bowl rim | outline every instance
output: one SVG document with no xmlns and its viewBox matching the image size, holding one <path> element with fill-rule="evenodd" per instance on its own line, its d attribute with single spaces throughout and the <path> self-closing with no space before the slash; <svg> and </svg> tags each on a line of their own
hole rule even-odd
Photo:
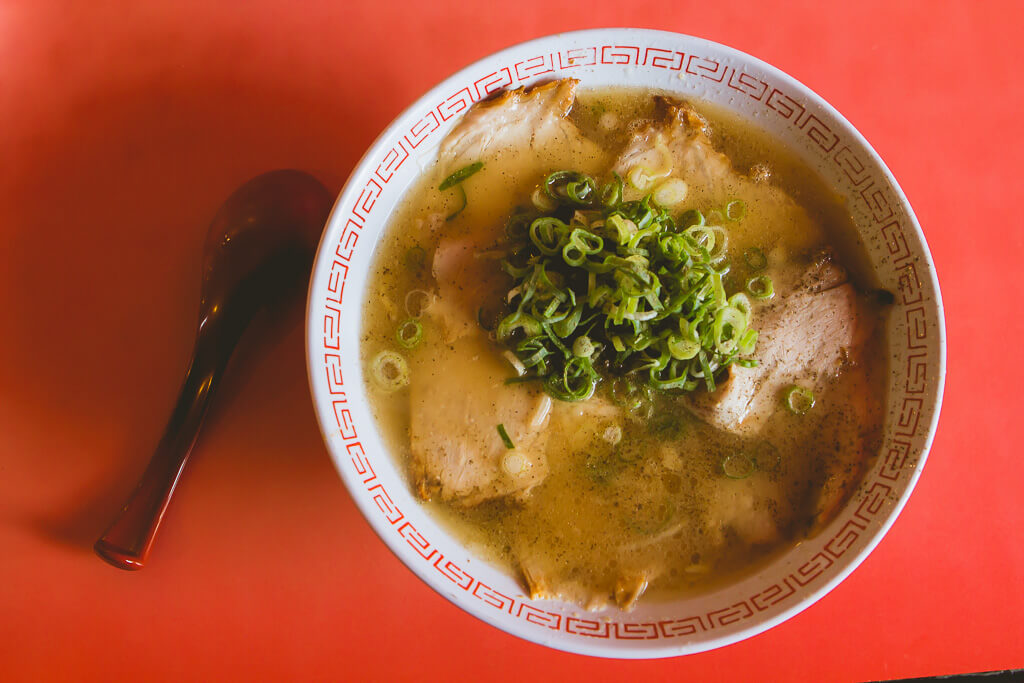
<svg viewBox="0 0 1024 683">
<path fill-rule="evenodd" d="M 312 267 L 305 314 L 305 340 L 307 375 L 317 423 L 327 450 L 352 500 L 385 546 L 418 578 L 459 609 L 510 635 L 541 645 L 572 653 L 615 659 L 644 659 L 677 656 L 711 650 L 753 637 L 795 616 L 816 603 L 850 575 L 871 553 L 889 531 L 904 508 L 921 475 L 935 437 L 943 400 L 946 370 L 947 345 L 944 310 L 935 263 L 921 226 L 903 190 L 884 161 L 863 135 L 829 102 L 794 77 L 761 59 L 730 46 L 693 35 L 663 30 L 622 27 L 605 27 L 550 34 L 513 44 L 490 53 L 464 66 L 416 98 L 393 119 L 374 140 L 354 166 L 332 208 Z M 619 640 L 611 648 L 607 642 L 583 638 L 554 640 L 539 630 L 523 628 L 516 623 L 497 618 L 495 613 L 468 602 L 463 602 L 440 588 L 439 579 L 402 555 L 371 502 L 353 491 L 348 478 L 333 450 L 327 436 L 331 428 L 318 406 L 318 394 L 312 360 L 321 349 L 315 347 L 317 337 L 312 316 L 314 294 L 323 278 L 323 251 L 332 227 L 341 216 L 343 207 L 352 204 L 361 188 L 354 181 L 366 173 L 370 161 L 381 157 L 409 123 L 409 117 L 426 103 L 448 94 L 454 85 L 464 83 L 468 76 L 493 60 L 556 40 L 566 43 L 591 38 L 625 35 L 642 36 L 647 40 L 685 41 L 751 65 L 791 87 L 795 93 L 825 111 L 876 165 L 907 219 L 904 229 L 911 229 L 919 243 L 926 261 L 936 319 L 937 376 L 932 412 L 918 457 L 903 490 L 887 515 L 873 531 L 864 546 L 827 580 L 772 617 L 752 623 L 737 631 L 702 640 L 695 645 L 664 640 L 659 647 L 631 647 Z"/>
</svg>

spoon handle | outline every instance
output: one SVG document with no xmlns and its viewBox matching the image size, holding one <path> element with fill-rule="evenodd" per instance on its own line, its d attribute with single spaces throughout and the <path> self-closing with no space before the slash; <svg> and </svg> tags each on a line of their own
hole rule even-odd
<svg viewBox="0 0 1024 683">
<path fill-rule="evenodd" d="M 93 547 L 98 555 L 115 567 L 128 570 L 140 569 L 144 566 L 167 507 L 203 424 L 212 396 L 227 363 L 234 342 L 225 345 L 214 341 L 218 336 L 210 333 L 210 319 L 201 322 L 196 346 L 181 392 L 163 435 L 138 485 L 115 519 Z"/>
</svg>

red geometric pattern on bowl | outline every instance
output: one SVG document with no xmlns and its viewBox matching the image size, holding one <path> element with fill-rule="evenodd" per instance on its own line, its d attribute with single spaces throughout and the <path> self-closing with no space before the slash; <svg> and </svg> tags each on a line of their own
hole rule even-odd
<svg viewBox="0 0 1024 683">
<path fill-rule="evenodd" d="M 805 587 L 843 578 L 836 573 L 837 562 L 853 549 L 865 550 L 862 542 L 878 534 L 878 528 L 893 512 L 901 491 L 912 486 L 923 447 L 919 445 L 931 426 L 931 415 L 925 415 L 926 401 L 942 378 L 935 375 L 941 324 L 925 304 L 935 305 L 938 293 L 919 278 L 921 262 L 910 249 L 903 211 L 886 178 L 856 150 L 863 148 L 843 130 L 833 130 L 799 92 L 792 92 L 772 74 L 731 64 L 727 58 L 662 46 L 608 42 L 543 52 L 502 65 L 452 89 L 403 131 L 394 145 L 376 158 L 375 168 L 350 205 L 336 207 L 333 222 L 342 224 L 340 234 L 322 246 L 318 262 L 331 259 L 325 287 L 310 294 L 323 315 L 318 358 L 311 358 L 311 372 L 320 372 L 326 379 L 335 428 L 340 436 L 351 469 L 391 531 L 412 548 L 426 566 L 490 610 L 499 611 L 537 629 L 561 632 L 589 639 L 638 641 L 693 638 L 745 622 L 769 610 L 782 615 Z M 502 594 L 444 555 L 409 519 L 379 480 L 370 461 L 388 454 L 366 454 L 352 415 L 341 370 L 343 353 L 358 357 L 358 349 L 342 349 L 343 306 L 353 255 L 356 249 L 373 249 L 377 232 L 363 244 L 360 240 L 382 192 L 415 149 L 436 147 L 445 131 L 444 124 L 498 90 L 559 76 L 573 76 L 586 67 L 589 73 L 625 68 L 666 71 L 733 92 L 759 104 L 764 116 L 777 118 L 793 130 L 831 173 L 837 187 L 856 202 L 852 210 L 883 281 L 896 283 L 897 306 L 890 320 L 891 355 L 904 361 L 892 368 L 886 438 L 879 456 L 849 504 L 822 536 L 812 540 L 820 550 L 769 584 L 763 585 L 712 609 L 656 621 L 630 621 L 627 614 L 613 618 L 567 615 L 555 605 Z M 361 301 L 348 301 L 346 307 L 357 321 Z"/>
</svg>

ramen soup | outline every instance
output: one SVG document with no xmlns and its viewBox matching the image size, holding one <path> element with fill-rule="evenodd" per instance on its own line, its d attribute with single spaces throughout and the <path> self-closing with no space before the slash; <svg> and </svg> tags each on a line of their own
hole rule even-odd
<svg viewBox="0 0 1024 683">
<path fill-rule="evenodd" d="M 875 290 L 857 236 L 842 202 L 791 154 L 747 123 L 702 102 L 683 102 L 645 90 L 579 91 L 573 79 L 500 94 L 471 108 L 443 142 L 437 163 L 410 193 L 381 240 L 364 309 L 361 357 L 375 416 L 412 489 L 455 536 L 479 555 L 507 568 L 533 598 L 563 599 L 593 609 L 614 605 L 628 610 L 640 599 L 691 594 L 734 581 L 829 522 L 852 493 L 878 447 L 884 396 L 883 310 L 887 294 Z"/>
</svg>

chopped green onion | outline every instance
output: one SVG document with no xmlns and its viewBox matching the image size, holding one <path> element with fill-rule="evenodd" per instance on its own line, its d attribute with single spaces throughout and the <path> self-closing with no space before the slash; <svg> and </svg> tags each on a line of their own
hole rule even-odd
<svg viewBox="0 0 1024 683">
<path fill-rule="evenodd" d="M 695 256 L 700 256 L 702 248 L 710 255 L 714 250 L 716 243 L 716 233 L 710 226 L 702 225 L 695 225 L 686 229 L 683 235 L 690 238 L 690 243 L 693 247 L 690 251 L 691 255 Z"/>
<path fill-rule="evenodd" d="M 408 292 L 405 298 L 405 306 L 407 314 L 412 318 L 417 319 L 423 316 L 427 309 L 433 301 L 433 295 L 425 290 L 421 289 L 413 289 Z"/>
<path fill-rule="evenodd" d="M 508 434 L 503 424 L 497 424 L 497 431 L 507 449 L 511 450 L 515 448 L 515 446 Z"/>
<path fill-rule="evenodd" d="M 605 429 L 602 434 L 602 439 L 608 443 L 614 446 L 621 442 L 623 435 L 622 429 L 618 424 L 613 424 Z"/>
<path fill-rule="evenodd" d="M 752 247 L 745 250 L 744 255 L 744 259 L 748 267 L 753 271 L 760 271 L 767 267 L 768 263 L 767 258 L 763 250 L 757 247 Z"/>
<path fill-rule="evenodd" d="M 525 335 L 531 338 L 539 335 L 542 331 L 541 323 L 531 316 L 522 312 L 517 310 L 500 321 L 495 331 L 496 337 L 500 341 L 510 338 L 516 331 L 522 329 Z"/>
<path fill-rule="evenodd" d="M 416 270 L 420 268 L 424 265 L 426 258 L 426 253 L 422 246 L 416 245 L 408 249 L 405 254 L 405 266 L 411 270 Z"/>
<path fill-rule="evenodd" d="M 588 358 L 574 357 L 566 363 L 562 372 L 549 375 L 545 384 L 545 390 L 554 397 L 566 402 L 576 402 L 589 399 L 596 389 L 597 375 L 591 366 Z"/>
<path fill-rule="evenodd" d="M 610 379 L 612 399 L 634 411 L 652 408 L 651 391 L 712 391 L 731 363 L 753 366 L 757 332 L 751 328 L 752 306 L 747 294 L 727 292 L 723 278 L 729 273 L 728 234 L 719 215 L 717 224 L 708 224 L 703 213 L 694 209 L 683 212 L 677 221 L 661 202 L 671 203 L 672 197 L 658 196 L 658 190 L 683 189 L 676 179 L 663 180 L 654 192 L 639 200 L 622 201 L 619 176 L 601 185 L 591 177 L 571 170 L 548 174 L 540 187 L 557 208 L 517 209 L 506 223 L 507 247 L 501 267 L 512 279 L 494 336 L 519 360 L 526 372 L 515 381 L 541 380 L 545 391 L 561 401 L 583 401 L 593 395 L 602 379 Z M 642 168 L 633 172 L 655 178 L 671 174 L 671 155 L 659 148 L 667 162 L 659 175 Z"/>
<path fill-rule="evenodd" d="M 460 198 L 460 205 L 450 214 L 446 217 L 446 221 L 451 221 L 457 217 L 466 207 L 468 203 L 467 195 L 464 188 L 463 188 L 461 184 L 455 186 L 458 191 L 458 194 Z"/>
<path fill-rule="evenodd" d="M 752 309 L 751 304 L 748 297 L 742 293 L 737 293 L 728 298 L 728 305 L 741 311 L 744 315 L 748 325 L 751 319 Z"/>
<path fill-rule="evenodd" d="M 615 404 L 628 410 L 634 411 L 640 408 L 645 398 L 643 390 L 636 384 L 630 380 L 620 378 L 615 380 L 612 384 L 611 394 L 612 400 Z"/>
<path fill-rule="evenodd" d="M 574 342 L 572 348 L 574 356 L 588 358 L 592 356 L 595 350 L 595 347 L 591 339 L 588 336 L 584 335 L 577 338 Z"/>
<path fill-rule="evenodd" d="M 461 202 L 459 207 L 452 213 L 446 217 L 446 221 L 451 221 L 459 215 L 467 206 L 467 196 L 463 187 L 462 182 L 483 168 L 483 162 L 476 162 L 454 172 L 443 181 L 439 186 L 438 190 L 443 191 L 453 187 L 457 188 Z"/>
<path fill-rule="evenodd" d="M 542 211 L 550 211 L 557 208 L 557 203 L 547 195 L 543 188 L 539 187 L 534 190 L 531 196 L 531 201 L 536 209 Z"/>
<path fill-rule="evenodd" d="M 653 177 L 648 169 L 639 165 L 630 170 L 627 177 L 630 184 L 636 189 L 642 191 L 646 190 L 653 181 Z"/>
<path fill-rule="evenodd" d="M 602 205 L 607 208 L 614 208 L 622 201 L 623 191 L 623 181 L 621 177 L 618 173 L 613 173 L 614 179 L 602 187 L 600 199 Z"/>
<path fill-rule="evenodd" d="M 812 391 L 806 388 L 794 385 L 785 394 L 784 402 L 787 408 L 794 414 L 799 415 L 803 415 L 813 408 L 816 400 Z"/>
<path fill-rule="evenodd" d="M 694 375 L 704 379 L 708 392 L 711 393 L 715 391 L 716 385 L 714 378 L 713 372 L 710 367 L 710 363 L 707 358 L 707 354 L 703 351 L 697 353 L 698 354 L 697 358 L 701 369 L 699 375 L 697 373 L 693 373 Z"/>
<path fill-rule="evenodd" d="M 398 326 L 396 333 L 396 337 L 399 344 L 407 349 L 413 349 L 419 344 L 423 336 L 423 326 L 418 320 L 411 318 L 406 320 Z"/>
<path fill-rule="evenodd" d="M 508 452 L 502 457 L 501 462 L 502 469 L 510 476 L 521 476 L 527 473 L 533 464 L 521 453 L 513 450 Z"/>
<path fill-rule="evenodd" d="M 727 477 L 733 479 L 745 479 L 752 475 L 756 469 L 756 464 L 754 460 L 743 452 L 731 454 L 722 459 L 721 466 L 723 473 Z"/>
<path fill-rule="evenodd" d="M 371 362 L 371 376 L 378 386 L 386 391 L 394 391 L 408 385 L 410 380 L 409 368 L 405 359 L 402 355 L 394 351 L 384 350 L 377 354 Z"/>
<path fill-rule="evenodd" d="M 670 335 L 666 347 L 672 357 L 678 360 L 689 360 L 696 356 L 700 349 L 700 344 L 696 341 L 676 335 Z"/>
<path fill-rule="evenodd" d="M 695 225 L 705 225 L 706 220 L 702 212 L 696 209 L 690 209 L 685 211 L 676 222 L 679 227 L 686 228 Z"/>
<path fill-rule="evenodd" d="M 529 237 L 534 244 L 544 255 L 552 255 L 558 253 L 561 249 L 563 239 L 567 230 L 567 225 L 555 217 L 544 217 L 536 219 L 529 227 Z"/>
<path fill-rule="evenodd" d="M 633 235 L 637 234 L 637 227 L 635 223 L 619 214 L 612 214 L 606 219 L 605 224 L 606 228 L 615 232 L 609 235 L 616 243 L 625 245 Z"/>
<path fill-rule="evenodd" d="M 709 254 L 713 263 L 724 259 L 727 255 L 726 249 L 728 242 L 728 236 L 724 228 L 717 225 L 707 228 L 715 234 L 716 238 L 714 251 L 709 249 Z"/>
<path fill-rule="evenodd" d="M 465 180 L 479 171 L 483 168 L 483 163 L 478 161 L 462 168 L 454 172 L 445 179 L 440 185 L 438 189 L 443 191 L 460 184 Z"/>
<path fill-rule="evenodd" d="M 686 182 L 677 178 L 671 178 L 664 181 L 657 186 L 653 193 L 652 198 L 658 205 L 666 207 L 674 206 L 685 200 L 688 192 L 688 186 Z"/>
<path fill-rule="evenodd" d="M 575 206 L 588 207 L 594 204 L 597 199 L 596 185 L 594 179 L 588 175 L 573 171 L 561 171 L 550 174 L 545 180 L 543 186 L 549 198 L 558 202 L 565 202 Z"/>
<path fill-rule="evenodd" d="M 739 339 L 736 349 L 739 354 L 744 355 L 748 355 L 754 351 L 758 337 L 758 331 L 753 329 L 747 329 Z M 745 365 L 748 359 L 742 359 L 737 362 L 748 367 L 756 367 L 756 360 L 753 365 Z"/>
<path fill-rule="evenodd" d="M 746 330 L 746 315 L 737 308 L 726 306 L 716 311 L 713 329 L 715 347 L 721 354 L 728 355 L 736 350 L 741 336 Z"/>
<path fill-rule="evenodd" d="M 754 297 L 758 299 L 771 299 L 774 295 L 774 289 L 773 282 L 769 276 L 761 275 L 749 279 L 746 284 L 747 291 Z"/>
<path fill-rule="evenodd" d="M 742 220 L 746 214 L 746 204 L 741 200 L 733 200 L 727 204 L 724 213 L 727 220 L 734 221 Z"/>
<path fill-rule="evenodd" d="M 510 351 L 506 350 L 502 355 L 513 367 L 516 372 L 517 376 L 521 377 L 526 374 L 526 367 L 520 359 L 515 354 Z"/>
</svg>

